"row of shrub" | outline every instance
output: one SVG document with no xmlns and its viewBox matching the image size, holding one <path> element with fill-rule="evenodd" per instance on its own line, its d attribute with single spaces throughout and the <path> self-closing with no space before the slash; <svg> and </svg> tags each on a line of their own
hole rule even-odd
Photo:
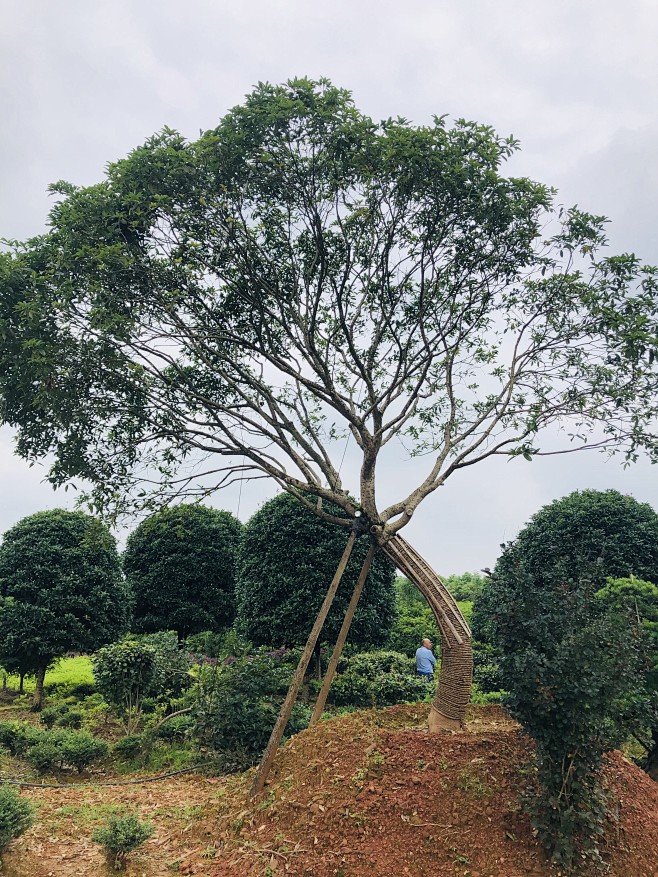
<svg viewBox="0 0 658 877">
<path fill-rule="evenodd" d="M 80 773 L 93 764 L 107 757 L 110 748 L 106 742 L 85 731 L 63 729 L 43 730 L 24 722 L 1 722 L 0 727 L 0 743 L 14 755 L 22 757 L 41 773 L 55 769 L 74 768 Z"/>
</svg>

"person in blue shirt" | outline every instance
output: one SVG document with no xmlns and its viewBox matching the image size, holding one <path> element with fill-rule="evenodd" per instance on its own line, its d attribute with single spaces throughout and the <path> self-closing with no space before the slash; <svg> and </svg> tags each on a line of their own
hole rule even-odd
<svg viewBox="0 0 658 877">
<path fill-rule="evenodd" d="M 418 676 L 424 677 L 432 681 L 434 677 L 434 667 L 436 663 L 436 659 L 432 651 L 432 643 L 428 638 L 422 640 L 422 645 L 416 652 L 416 671 Z"/>
</svg>

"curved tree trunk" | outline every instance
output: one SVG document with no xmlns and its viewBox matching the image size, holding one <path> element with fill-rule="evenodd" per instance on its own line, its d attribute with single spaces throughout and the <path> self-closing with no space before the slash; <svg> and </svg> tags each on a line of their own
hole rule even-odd
<svg viewBox="0 0 658 877">
<path fill-rule="evenodd" d="M 441 635 L 442 658 L 438 685 L 429 716 L 429 730 L 458 729 L 463 726 L 466 708 L 469 702 L 473 671 L 471 632 L 456 602 L 437 574 L 414 548 L 400 536 L 396 535 L 383 545 L 383 550 L 396 567 L 416 585 L 426 599 L 436 619 Z"/>
</svg>

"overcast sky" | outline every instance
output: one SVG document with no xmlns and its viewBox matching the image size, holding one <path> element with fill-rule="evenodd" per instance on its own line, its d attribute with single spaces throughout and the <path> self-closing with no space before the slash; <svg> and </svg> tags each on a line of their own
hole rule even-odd
<svg viewBox="0 0 658 877">
<path fill-rule="evenodd" d="M 416 123 L 427 123 L 434 114 L 474 119 L 520 139 L 523 148 L 512 169 L 559 188 L 561 202 L 608 215 L 611 246 L 658 264 L 658 51 L 658 4 L 653 0 L 550 0 L 415 0 L 411 3 L 336 0 L 322 4 L 298 0 L 249 0 L 241 4 L 214 0 L 3 0 L 0 27 L 0 237 L 21 239 L 43 231 L 49 202 L 45 187 L 59 178 L 86 185 L 99 181 L 106 163 L 122 156 L 165 124 L 191 137 L 211 127 L 259 81 L 280 82 L 294 76 L 326 77 L 352 90 L 358 107 L 378 119 L 400 115 Z M 404 533 L 440 572 L 447 574 L 494 565 L 500 543 L 514 537 L 526 520 L 544 504 L 577 489 L 614 487 L 658 508 L 658 470 L 644 461 L 624 471 L 618 460 L 591 453 L 526 462 L 497 460 L 460 472 L 422 506 Z M 43 473 L 12 456 L 12 433 L 0 429 L 0 533 L 24 515 L 46 508 L 73 505 L 70 493 L 55 493 L 42 483 Z M 214 503 L 246 519 L 267 496 L 261 485 L 219 494 Z M 391 488 L 407 486 L 407 472 L 401 461 L 388 475 Z"/>
</svg>

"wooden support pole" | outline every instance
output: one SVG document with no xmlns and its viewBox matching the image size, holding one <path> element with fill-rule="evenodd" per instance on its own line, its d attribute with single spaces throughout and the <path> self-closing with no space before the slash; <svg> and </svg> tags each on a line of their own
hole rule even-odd
<svg viewBox="0 0 658 877">
<path fill-rule="evenodd" d="M 337 639 L 310 721 L 309 726 L 315 725 L 323 713 L 328 695 L 350 628 L 351 624 L 377 548 L 376 543 L 371 543 L 356 584 Z"/>
<path fill-rule="evenodd" d="M 331 583 L 314 624 L 295 672 L 285 699 L 256 773 L 249 793 L 252 798 L 262 790 L 269 774 L 286 726 L 288 722 L 316 644 L 351 554 L 357 534 L 358 518 L 350 535 Z"/>
</svg>

